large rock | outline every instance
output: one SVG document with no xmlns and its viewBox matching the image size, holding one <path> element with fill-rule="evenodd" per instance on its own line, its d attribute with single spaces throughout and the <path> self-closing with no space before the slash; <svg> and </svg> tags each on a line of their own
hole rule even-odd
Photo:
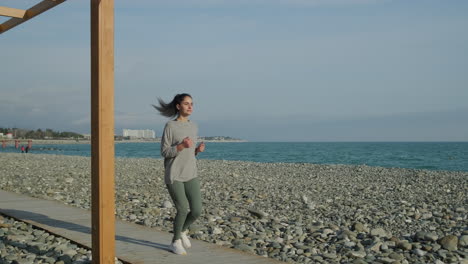
<svg viewBox="0 0 468 264">
<path fill-rule="evenodd" d="M 381 246 L 382 246 L 382 242 L 377 242 L 375 243 L 374 243 L 367 248 L 370 250 L 376 252 L 380 252 Z"/>
<path fill-rule="evenodd" d="M 458 246 L 461 247 L 468 247 L 468 235 L 463 235 L 459 238 L 458 242 Z"/>
<path fill-rule="evenodd" d="M 163 207 L 164 208 L 169 209 L 173 207 L 172 203 L 170 201 L 166 200 L 165 202 L 164 200 Z"/>
<path fill-rule="evenodd" d="M 404 259 L 404 256 L 401 254 L 394 252 L 391 253 L 387 256 L 395 260 L 400 261 Z"/>
<path fill-rule="evenodd" d="M 362 232 L 366 232 L 368 231 L 366 227 L 361 223 L 359 222 L 357 222 L 353 224 L 353 230 L 359 233 Z"/>
<path fill-rule="evenodd" d="M 420 257 L 422 257 L 428 253 L 420 249 L 415 249 L 411 252 L 413 252 L 413 254 L 415 254 Z"/>
<path fill-rule="evenodd" d="M 412 248 L 411 242 L 410 244 L 408 241 L 399 241 L 401 242 L 397 243 L 397 247 L 403 250 L 411 250 Z"/>
<path fill-rule="evenodd" d="M 268 215 L 264 212 L 260 210 L 252 208 L 248 209 L 248 212 L 256 217 L 261 219 L 267 216 Z"/>
<path fill-rule="evenodd" d="M 453 235 L 449 235 L 444 237 L 439 240 L 439 244 L 445 249 L 450 251 L 454 251 L 458 249 L 457 244 L 458 246 L 458 237 Z"/>
<path fill-rule="evenodd" d="M 233 247 L 239 250 L 249 252 L 253 252 L 254 250 L 254 248 L 250 246 L 243 244 L 238 244 L 240 245 L 236 245 Z"/>
<path fill-rule="evenodd" d="M 348 253 L 347 256 L 351 258 L 362 258 L 366 257 L 366 252 L 362 251 L 352 251 Z"/>
<path fill-rule="evenodd" d="M 218 234 L 222 234 L 223 232 L 223 230 L 222 229 L 218 227 L 214 227 L 212 231 L 212 234 L 217 235 Z"/>
<path fill-rule="evenodd" d="M 388 235 L 386 231 L 382 228 L 374 228 L 376 229 L 372 229 L 370 233 L 371 233 L 372 236 L 383 237 L 387 237 Z"/>
<path fill-rule="evenodd" d="M 426 232 L 420 231 L 415 234 L 415 239 L 418 241 L 429 241 L 433 242 L 437 241 L 438 237 L 438 235 L 434 233 L 430 232 Z"/>
</svg>

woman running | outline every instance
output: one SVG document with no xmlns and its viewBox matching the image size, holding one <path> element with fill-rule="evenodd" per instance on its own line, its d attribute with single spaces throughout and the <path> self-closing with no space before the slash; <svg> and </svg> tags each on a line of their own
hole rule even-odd
<svg viewBox="0 0 468 264">
<path fill-rule="evenodd" d="M 192 97 L 188 94 L 184 93 L 182 94 L 177 94 L 170 103 L 166 103 L 161 99 L 158 98 L 159 106 L 153 105 L 162 115 L 174 119 L 167 122 L 165 126 L 161 141 L 161 154 L 164 158 L 165 178 L 165 183 L 176 208 L 177 212 L 173 225 L 173 230 L 174 236 L 169 249 L 176 254 L 182 255 L 186 255 L 186 249 L 192 247 L 187 234 L 190 226 L 200 215 L 202 204 L 201 200 L 200 183 L 197 176 L 196 155 L 205 150 L 205 145 L 202 141 L 196 148 L 198 130 L 198 126 L 188 118 L 193 112 L 193 104 Z"/>
</svg>

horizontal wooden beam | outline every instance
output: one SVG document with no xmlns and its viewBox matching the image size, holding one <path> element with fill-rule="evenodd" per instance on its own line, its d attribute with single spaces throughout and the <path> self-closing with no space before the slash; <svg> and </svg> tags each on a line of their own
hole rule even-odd
<svg viewBox="0 0 468 264">
<path fill-rule="evenodd" d="M 0 24 L 0 34 L 1 34 L 19 25 L 40 14 L 66 1 L 67 0 L 43 0 L 43 1 L 28 9 L 24 15 L 23 18 L 18 18 L 14 17 L 6 21 L 2 24 Z"/>
<path fill-rule="evenodd" d="M 12 8 L 0 6 L 0 16 L 12 17 L 17 18 L 22 18 L 25 16 L 26 12 L 26 10 Z"/>
</svg>

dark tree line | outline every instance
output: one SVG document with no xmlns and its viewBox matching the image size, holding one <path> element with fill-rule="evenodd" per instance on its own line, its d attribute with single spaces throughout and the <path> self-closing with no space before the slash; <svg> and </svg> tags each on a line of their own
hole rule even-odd
<svg viewBox="0 0 468 264">
<path fill-rule="evenodd" d="M 42 129 L 33 130 L 29 130 L 17 128 L 0 128 L 0 133 L 3 133 L 5 135 L 8 133 L 12 133 L 15 138 L 20 139 L 68 139 L 72 138 L 75 139 L 80 138 L 84 137 L 80 134 L 72 132 L 66 132 L 55 131 L 51 129 L 41 130 Z"/>
<path fill-rule="evenodd" d="M 205 137 L 201 137 L 201 139 L 208 140 L 238 140 L 240 139 L 230 137 L 228 136 L 209 136 Z"/>
</svg>

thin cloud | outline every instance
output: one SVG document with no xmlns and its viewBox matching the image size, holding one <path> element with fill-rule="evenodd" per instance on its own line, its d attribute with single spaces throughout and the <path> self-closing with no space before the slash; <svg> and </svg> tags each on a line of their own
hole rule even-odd
<svg viewBox="0 0 468 264">
<path fill-rule="evenodd" d="M 90 125 L 91 121 L 90 116 L 87 116 L 73 121 L 70 123 L 74 126 Z"/>
<path fill-rule="evenodd" d="M 154 114 L 144 113 L 122 112 L 117 112 L 115 115 L 115 121 L 116 127 L 136 127 L 134 126 L 140 127 L 145 126 L 146 123 L 147 125 L 148 126 L 152 125 L 151 126 L 155 123 L 156 119 L 156 115 Z"/>
<path fill-rule="evenodd" d="M 229 0 L 154 0 L 146 0 L 130 3 L 122 0 L 120 1 L 116 0 L 116 7 L 129 7 L 138 8 L 152 6 L 181 7 L 181 8 L 190 7 L 190 8 L 197 7 L 203 8 L 224 6 L 235 7 L 260 6 L 279 6 L 302 7 L 307 6 L 311 7 L 322 6 L 336 6 L 334 7 L 342 6 L 359 5 L 376 4 L 389 2 L 393 0 L 239 0 L 235 1 Z"/>
</svg>

